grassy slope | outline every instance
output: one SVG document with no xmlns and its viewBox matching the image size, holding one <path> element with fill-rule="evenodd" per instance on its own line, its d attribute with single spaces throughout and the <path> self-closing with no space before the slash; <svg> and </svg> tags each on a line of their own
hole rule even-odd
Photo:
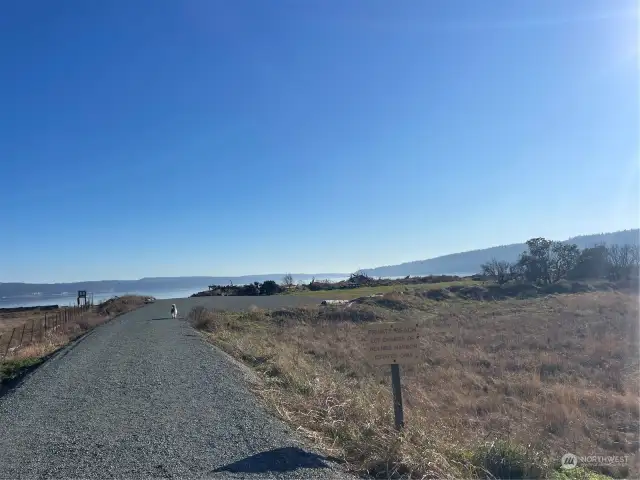
<svg viewBox="0 0 640 480">
<path fill-rule="evenodd" d="M 210 340 L 263 373 L 265 384 L 259 393 L 279 415 L 334 454 L 343 457 L 354 470 L 389 475 L 393 472 L 419 478 L 424 475 L 448 478 L 487 476 L 527 478 L 551 475 L 558 479 L 579 477 L 581 472 L 595 479 L 595 474 L 581 469 L 562 472 L 554 470 L 563 454 L 633 455 L 639 446 L 638 331 L 638 296 L 613 292 L 597 292 L 495 302 L 461 301 L 432 302 L 406 294 L 387 294 L 386 302 L 374 301 L 346 310 L 334 307 L 272 312 L 255 311 L 244 314 L 200 312 L 199 326 L 212 332 Z M 367 366 L 362 346 L 362 330 L 357 321 L 417 318 L 423 325 L 422 346 L 426 354 L 425 364 L 403 369 L 403 389 L 407 427 L 400 436 L 394 431 L 387 369 Z M 608 474 L 638 476 L 637 466 L 629 465 L 630 470 L 602 468 Z M 394 305 L 393 311 L 379 305 Z"/>
<path fill-rule="evenodd" d="M 42 359 L 64 346 L 74 339 L 106 321 L 116 315 L 139 308 L 145 304 L 145 297 L 131 295 L 108 300 L 97 306 L 81 318 L 75 319 L 66 325 L 65 331 L 49 331 L 42 339 L 36 336 L 33 343 L 23 345 L 16 349 L 9 352 L 6 358 L 0 359 L 0 385 L 19 377 L 22 373 L 31 367 L 40 364 Z M 6 317 L 7 324 L 11 324 L 11 318 Z M 4 345 L 1 353 L 4 354 Z M 19 318 L 25 318 L 22 314 Z M 52 311 L 47 313 L 51 315 Z"/>
<path fill-rule="evenodd" d="M 482 283 L 469 280 L 464 280 L 460 281 L 408 285 L 397 284 L 385 286 L 362 287 L 351 289 L 323 290 L 318 291 L 302 290 L 296 290 L 285 294 L 290 295 L 300 295 L 316 297 L 324 299 L 353 299 L 366 296 L 396 292 L 412 292 L 417 290 L 440 289 L 458 285 L 467 286 Z"/>
</svg>

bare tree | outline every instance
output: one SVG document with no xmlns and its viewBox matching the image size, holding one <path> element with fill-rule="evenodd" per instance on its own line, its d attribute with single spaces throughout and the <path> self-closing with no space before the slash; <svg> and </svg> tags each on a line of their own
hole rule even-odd
<svg viewBox="0 0 640 480">
<path fill-rule="evenodd" d="M 506 261 L 500 261 L 494 258 L 493 258 L 488 262 L 481 265 L 482 274 L 496 281 L 500 285 L 501 285 L 507 282 L 511 279 L 511 264 Z"/>
<path fill-rule="evenodd" d="M 610 274 L 613 280 L 620 279 L 624 277 L 629 278 L 634 268 L 638 265 L 639 257 L 638 245 L 632 244 L 619 245 L 615 244 L 608 247 L 608 259 L 610 266 Z"/>
<path fill-rule="evenodd" d="M 524 270 L 522 266 L 519 262 L 509 263 L 509 276 L 510 280 L 519 281 L 523 280 L 524 278 Z"/>
<path fill-rule="evenodd" d="M 286 288 L 290 288 L 294 285 L 294 281 L 292 275 L 289 273 L 283 277 L 281 284 Z"/>
<path fill-rule="evenodd" d="M 636 268 L 640 267 L 640 245 L 638 244 L 630 244 L 630 249 L 631 265 Z"/>
</svg>

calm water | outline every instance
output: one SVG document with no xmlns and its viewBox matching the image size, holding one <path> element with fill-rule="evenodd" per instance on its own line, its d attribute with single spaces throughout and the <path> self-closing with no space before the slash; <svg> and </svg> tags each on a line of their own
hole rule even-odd
<svg viewBox="0 0 640 480">
<path fill-rule="evenodd" d="M 56 305 L 66 306 L 76 304 L 77 297 L 75 293 L 64 295 L 38 295 L 18 297 L 9 297 L 0 299 L 0 308 L 4 308 L 45 305 Z M 94 304 L 115 296 L 121 296 L 131 294 L 155 297 L 157 299 L 180 298 L 186 298 L 193 294 L 206 289 L 207 287 L 202 288 L 154 291 L 145 291 L 113 292 L 97 294 L 93 295 Z M 90 292 L 86 293 L 89 297 Z"/>
</svg>

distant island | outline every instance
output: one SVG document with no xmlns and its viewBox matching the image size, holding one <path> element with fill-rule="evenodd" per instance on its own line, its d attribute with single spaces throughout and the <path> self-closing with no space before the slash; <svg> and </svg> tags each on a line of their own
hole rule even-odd
<svg viewBox="0 0 640 480">
<path fill-rule="evenodd" d="M 210 285 L 249 284 L 271 280 L 280 282 L 286 273 L 264 274 L 266 275 L 224 276 L 158 277 L 135 280 L 109 280 L 46 284 L 20 283 L 0 283 L 0 297 L 19 297 L 37 294 L 45 296 L 67 293 L 73 294 L 78 290 L 86 290 L 96 294 L 114 292 L 141 292 L 188 289 L 203 289 Z M 401 264 L 360 270 L 371 277 L 393 277 L 439 275 L 461 275 L 479 273 L 481 265 L 493 258 L 510 262 L 516 261 L 518 257 L 526 248 L 524 242 L 446 255 L 430 259 L 414 261 Z M 575 243 L 580 249 L 601 244 L 614 245 L 639 244 L 640 229 L 633 229 L 616 232 L 573 237 L 564 241 L 568 243 Z M 353 272 L 341 273 L 293 274 L 293 282 L 308 281 L 314 276 L 316 280 L 346 278 Z"/>
</svg>

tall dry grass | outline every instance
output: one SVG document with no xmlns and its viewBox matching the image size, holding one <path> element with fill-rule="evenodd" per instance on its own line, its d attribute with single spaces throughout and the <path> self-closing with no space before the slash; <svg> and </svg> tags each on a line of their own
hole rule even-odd
<svg viewBox="0 0 640 480">
<path fill-rule="evenodd" d="M 0 344 L 0 385 L 8 378 L 15 376 L 20 368 L 36 363 L 35 360 L 43 358 L 116 315 L 139 308 L 148 302 L 148 297 L 144 297 L 132 295 L 110 299 L 80 314 L 73 316 L 69 315 L 67 323 L 56 323 L 54 327 L 50 324 L 48 330 L 43 330 L 40 324 L 36 329 L 35 336 L 32 335 L 29 329 L 35 327 L 33 322 L 26 330 L 28 334 L 23 337 L 21 333 L 7 350 L 7 343 Z M 35 313 L 29 311 L 27 315 L 20 312 L 15 318 L 32 321 L 41 321 L 41 318 L 34 317 Z M 5 325 L 15 324 L 14 317 L 4 315 Z M 50 319 L 65 309 L 63 309 L 47 311 Z M 16 328 L 22 325 L 17 323 Z M 22 343 L 17 339 L 22 338 Z M 6 350 L 7 355 L 3 356 Z"/>
<path fill-rule="evenodd" d="M 256 368 L 266 380 L 258 392 L 278 414 L 331 453 L 346 460 L 351 469 L 384 477 L 441 478 L 479 477 L 535 478 L 547 475 L 566 452 L 582 455 L 628 455 L 631 461 L 623 467 L 600 466 L 599 471 L 616 476 L 638 476 L 639 421 L 638 296 L 611 292 L 599 292 L 497 302 L 461 301 L 428 302 L 414 296 L 392 294 L 373 304 L 369 301 L 348 309 L 333 307 L 264 312 L 256 310 L 243 314 L 199 311 L 197 324 L 217 345 Z M 400 435 L 394 431 L 390 382 L 385 368 L 368 366 L 363 347 L 362 321 L 398 320 L 415 318 L 421 321 L 424 364 L 402 369 L 406 427 Z"/>
</svg>

